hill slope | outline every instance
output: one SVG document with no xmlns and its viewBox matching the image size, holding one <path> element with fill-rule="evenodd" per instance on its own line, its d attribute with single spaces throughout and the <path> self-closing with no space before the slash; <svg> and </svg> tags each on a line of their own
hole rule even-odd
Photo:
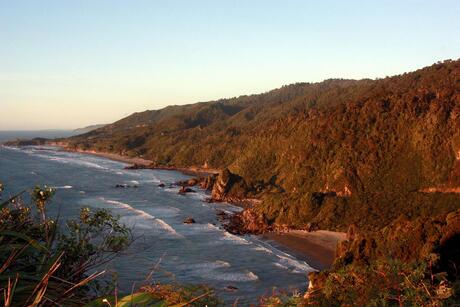
<svg viewBox="0 0 460 307">
<path fill-rule="evenodd" d="M 84 134 L 97 129 L 101 128 L 105 126 L 105 124 L 94 124 L 96 125 L 92 125 L 81 128 L 78 128 L 72 131 L 76 135 Z"/>
<path fill-rule="evenodd" d="M 112 124 L 79 136 L 66 139 L 71 149 L 90 149 L 152 159 L 156 165 L 181 167 L 200 166 L 223 169 L 228 168 L 244 178 L 250 188 L 248 193 L 264 200 L 256 209 L 268 223 L 288 224 L 300 227 L 309 222 L 316 222 L 321 228 L 345 229 L 351 224 L 356 224 L 362 228 L 381 228 L 401 215 L 412 218 L 449 212 L 459 207 L 460 199 L 456 193 L 427 193 L 421 192 L 460 192 L 460 61 L 447 61 L 414 72 L 378 80 L 330 80 L 313 84 L 303 83 L 290 85 L 262 94 L 180 106 L 171 106 L 160 110 L 137 113 Z"/>
</svg>

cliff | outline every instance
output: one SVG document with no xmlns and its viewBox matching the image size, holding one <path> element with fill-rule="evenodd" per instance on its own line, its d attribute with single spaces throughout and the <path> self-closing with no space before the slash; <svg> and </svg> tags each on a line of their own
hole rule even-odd
<svg viewBox="0 0 460 307">
<path fill-rule="evenodd" d="M 319 83 L 300 83 L 287 86 L 262 94 L 180 106 L 171 106 L 160 110 L 137 113 L 112 124 L 85 134 L 67 139 L 69 148 L 109 152 L 152 160 L 157 166 L 174 167 L 205 167 L 215 169 L 227 169 L 239 178 L 239 189 L 244 191 L 244 185 L 263 202 L 253 209 L 270 223 L 303 227 L 309 223 L 316 223 L 320 228 L 345 231 L 351 223 L 369 230 L 380 229 L 401 215 L 409 219 L 446 213 L 458 208 L 460 203 L 457 191 L 460 186 L 458 155 L 460 148 L 460 61 L 447 61 L 409 73 L 377 80 L 329 80 Z M 215 192 L 228 200 L 231 195 L 219 185 Z"/>
</svg>

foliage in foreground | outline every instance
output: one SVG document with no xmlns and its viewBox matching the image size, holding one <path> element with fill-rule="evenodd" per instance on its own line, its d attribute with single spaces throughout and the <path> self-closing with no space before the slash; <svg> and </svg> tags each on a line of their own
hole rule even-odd
<svg viewBox="0 0 460 307">
<path fill-rule="evenodd" d="M 113 259 L 120 252 L 127 248 L 131 240 L 130 230 L 118 222 L 119 218 L 111 215 L 109 211 L 101 209 L 93 212 L 88 208 L 82 208 L 78 219 L 65 221 L 65 230 L 59 227 L 59 220 L 47 217 L 47 208 L 55 192 L 53 188 L 36 186 L 30 193 L 36 209 L 31 205 L 26 205 L 21 196 L 25 191 L 19 193 L 0 204 L 0 306 L 80 306 L 85 303 L 89 306 L 187 306 L 219 306 L 219 302 L 210 288 L 200 285 L 189 286 L 153 284 L 147 280 L 143 286 L 130 296 L 119 295 L 113 285 L 109 284 L 104 286 L 96 279 L 105 272 L 97 270 L 99 266 Z M 0 182 L 0 197 L 4 187 Z"/>
<path fill-rule="evenodd" d="M 135 306 L 140 307 L 148 306 L 159 307 L 173 306 L 177 307 L 186 306 L 194 307 L 209 306 L 221 306 L 220 302 L 214 295 L 213 290 L 203 285 L 188 286 L 169 284 L 166 285 L 158 284 L 141 287 L 137 292 L 126 296 L 120 297 L 111 296 L 98 299 L 85 305 L 85 307 L 104 307 L 108 306 L 127 307 Z"/>
<path fill-rule="evenodd" d="M 359 264 L 350 265 L 328 273 L 323 273 L 317 279 L 323 278 L 323 288 L 311 292 L 307 302 L 314 305 L 325 306 L 353 305 L 358 306 L 449 306 L 458 301 L 458 296 L 460 284 L 456 281 L 452 283 L 448 279 L 445 272 L 435 273 L 431 270 L 427 262 L 409 263 L 388 259 L 374 262 L 369 265 Z"/>
<path fill-rule="evenodd" d="M 92 212 L 87 208 L 82 209 L 79 220 L 70 220 L 66 222 L 67 231 L 60 230 L 58 219 L 49 218 L 46 214 L 46 210 L 55 191 L 51 188 L 36 186 L 31 193 L 31 197 L 36 207 L 36 212 L 31 205 L 26 205 L 20 197 L 24 192 L 14 196 L 0 204 L 0 289 L 1 295 L 0 304 L 7 306 L 78 305 L 98 293 L 101 289 L 95 279 L 105 272 L 96 271 L 97 266 L 110 260 L 119 252 L 128 246 L 130 239 L 130 231 L 106 210 L 99 210 Z"/>
</svg>

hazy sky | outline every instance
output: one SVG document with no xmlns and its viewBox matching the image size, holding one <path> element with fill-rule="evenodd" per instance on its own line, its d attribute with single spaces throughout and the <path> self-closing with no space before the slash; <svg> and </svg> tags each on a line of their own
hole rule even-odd
<svg viewBox="0 0 460 307">
<path fill-rule="evenodd" d="M 106 0 L 51 1 L 0 0 L 0 130 L 58 128 L 74 128 L 92 124 L 112 122 L 133 112 L 159 108 L 171 104 L 181 104 L 261 92 L 286 84 L 302 81 L 311 82 L 333 77 L 355 78 L 370 77 L 382 77 L 416 69 L 444 59 L 456 59 L 460 57 L 460 1 L 425 0 L 299 1 L 240 0 L 126 1 Z"/>
</svg>

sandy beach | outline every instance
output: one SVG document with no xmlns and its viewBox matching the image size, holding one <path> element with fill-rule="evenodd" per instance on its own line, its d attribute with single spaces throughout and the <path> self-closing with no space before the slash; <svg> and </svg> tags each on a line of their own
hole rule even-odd
<svg viewBox="0 0 460 307">
<path fill-rule="evenodd" d="M 337 232 L 322 230 L 311 232 L 296 230 L 290 230 L 289 232 L 281 233 L 272 232 L 264 234 L 262 237 L 263 239 L 276 242 L 283 249 L 287 252 L 292 254 L 298 258 L 304 260 L 313 267 L 318 270 L 322 270 L 330 268 L 334 260 L 337 243 L 346 239 L 346 233 Z M 150 166 L 153 161 L 137 157 L 128 157 L 117 154 L 93 151 L 84 151 L 80 150 L 75 152 L 93 155 L 131 164 L 136 164 L 144 166 Z M 191 175 L 200 176 L 213 173 L 218 173 L 218 170 L 210 169 L 205 169 L 197 167 L 184 168 L 164 167 L 158 167 L 158 169 L 174 170 L 183 172 L 184 174 Z M 64 146 L 62 150 L 67 150 Z"/>
<path fill-rule="evenodd" d="M 346 239 L 346 233 L 322 230 L 311 232 L 296 230 L 292 230 L 285 233 L 277 233 L 273 232 L 265 234 L 262 237 L 267 240 L 272 240 L 283 246 L 297 257 L 304 260 L 316 269 L 321 270 L 330 268 L 334 260 L 337 243 Z"/>
<path fill-rule="evenodd" d="M 118 154 L 113 153 L 101 152 L 90 150 L 70 150 L 64 146 L 60 144 L 53 144 L 53 145 L 61 147 L 64 151 L 75 152 L 92 155 L 103 157 L 109 159 L 134 165 L 135 164 L 153 168 L 151 169 L 172 170 L 179 171 L 187 175 L 198 176 L 205 176 L 211 174 L 216 174 L 220 171 L 216 169 L 205 168 L 194 166 L 186 168 L 172 167 L 163 166 L 155 167 L 151 167 L 153 162 L 152 160 L 136 157 L 129 157 Z"/>
<path fill-rule="evenodd" d="M 148 166 L 152 164 L 152 161 L 150 160 L 145 159 L 137 157 L 128 157 L 117 154 L 93 151 L 76 150 L 71 152 L 75 152 L 87 154 L 98 156 L 110 159 L 116 161 L 123 162 L 131 164 L 136 164 L 144 166 Z M 69 151 L 71 151 L 65 148 L 63 148 L 64 150 Z"/>
</svg>

